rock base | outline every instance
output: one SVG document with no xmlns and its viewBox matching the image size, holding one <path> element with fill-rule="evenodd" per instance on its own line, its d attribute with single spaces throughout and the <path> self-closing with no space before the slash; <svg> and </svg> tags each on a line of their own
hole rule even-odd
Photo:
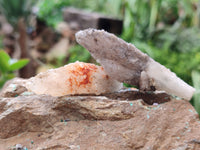
<svg viewBox="0 0 200 150">
<path fill-rule="evenodd" d="M 200 123 L 198 115 L 190 103 L 186 101 L 173 99 L 167 102 L 161 104 L 151 105 L 146 104 L 143 100 L 120 100 L 104 97 L 106 96 L 73 96 L 53 97 L 45 95 L 36 95 L 32 93 L 25 92 L 16 97 L 0 98 L 0 149 L 4 150 L 13 149 L 18 143 L 30 150 L 65 150 L 69 149 L 74 150 L 114 150 L 118 149 L 125 150 L 158 150 L 156 149 L 167 150 L 177 149 L 184 150 L 195 150 L 200 149 Z"/>
</svg>

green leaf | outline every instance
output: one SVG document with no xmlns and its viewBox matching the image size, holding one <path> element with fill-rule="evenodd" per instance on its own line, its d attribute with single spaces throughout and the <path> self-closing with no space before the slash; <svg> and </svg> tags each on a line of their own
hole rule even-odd
<svg viewBox="0 0 200 150">
<path fill-rule="evenodd" d="M 0 78 L 0 89 L 1 89 L 6 81 L 5 80 L 1 80 Z"/>
<path fill-rule="evenodd" d="M 10 71 L 14 71 L 22 68 L 29 63 L 29 60 L 27 59 L 22 59 L 10 65 L 9 70 Z"/>
<path fill-rule="evenodd" d="M 6 82 L 11 79 L 15 77 L 15 74 L 13 73 L 4 73 L 6 74 L 0 75 L 0 90 Z"/>
<path fill-rule="evenodd" d="M 9 70 L 9 63 L 10 57 L 5 51 L 1 50 L 0 51 L 0 71 L 2 71 L 4 73 Z"/>
<path fill-rule="evenodd" d="M 192 77 L 193 85 L 196 90 L 194 96 L 194 106 L 197 112 L 200 114 L 200 72 L 196 70 L 195 70 L 193 71 L 192 72 Z"/>
<path fill-rule="evenodd" d="M 14 78 L 15 76 L 15 74 L 13 73 L 8 73 L 7 75 L 6 73 L 5 79 L 6 81 Z"/>
</svg>

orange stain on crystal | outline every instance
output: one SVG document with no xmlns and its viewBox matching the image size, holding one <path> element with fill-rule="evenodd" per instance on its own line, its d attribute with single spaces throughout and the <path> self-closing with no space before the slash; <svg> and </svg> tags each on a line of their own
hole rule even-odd
<svg viewBox="0 0 200 150">
<path fill-rule="evenodd" d="M 71 74 L 67 82 L 69 82 L 71 90 L 73 90 L 73 87 L 79 87 L 84 86 L 84 87 L 89 84 L 91 84 L 92 80 L 91 75 L 98 69 L 95 65 L 86 63 L 78 63 L 74 64 L 73 68 L 71 68 L 69 69 L 69 73 Z"/>
</svg>

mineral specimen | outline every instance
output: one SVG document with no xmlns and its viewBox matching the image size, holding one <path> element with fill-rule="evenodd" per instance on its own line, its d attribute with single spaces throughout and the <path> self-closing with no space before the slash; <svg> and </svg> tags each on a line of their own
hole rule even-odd
<svg viewBox="0 0 200 150">
<path fill-rule="evenodd" d="M 117 37 L 113 34 L 106 32 L 103 30 L 90 29 L 86 29 L 76 33 L 76 39 L 78 43 L 86 48 L 97 61 L 97 62 L 101 64 L 105 70 L 106 73 L 112 78 L 122 82 L 137 86 L 140 90 L 147 91 L 159 90 L 164 91 L 168 93 L 185 99 L 190 100 L 195 90 L 195 89 L 186 83 L 176 76 L 176 74 L 172 72 L 168 69 L 137 49 L 133 44 L 128 43 Z"/>
<path fill-rule="evenodd" d="M 62 67 L 55 69 L 51 69 L 45 72 L 41 73 L 36 76 L 31 78 L 26 82 L 25 86 L 28 90 L 37 94 L 48 94 L 54 96 L 61 96 L 69 94 L 88 94 L 88 93 L 97 95 L 103 93 L 107 93 L 117 91 L 123 87 L 122 83 L 117 82 L 119 81 L 114 80 L 107 75 L 104 70 L 103 67 L 92 64 L 80 62 L 75 62 L 77 63 L 72 63 Z"/>
</svg>

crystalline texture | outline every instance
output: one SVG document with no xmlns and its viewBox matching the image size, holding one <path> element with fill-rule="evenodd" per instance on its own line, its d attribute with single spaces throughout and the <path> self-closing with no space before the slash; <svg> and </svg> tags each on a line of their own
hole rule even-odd
<svg viewBox="0 0 200 150">
<path fill-rule="evenodd" d="M 76 33 L 76 38 L 77 42 L 86 48 L 92 55 L 103 67 L 108 75 L 117 80 L 123 82 L 131 84 L 137 86 L 142 90 L 148 91 L 155 90 L 163 90 L 170 94 L 183 98 L 187 100 L 190 100 L 195 90 L 195 89 L 183 81 L 168 69 L 156 62 L 148 56 L 136 48 L 133 44 L 127 43 L 113 34 L 108 33 L 103 30 L 87 29 Z"/>
<path fill-rule="evenodd" d="M 72 63 L 60 68 L 48 70 L 48 71 L 41 73 L 36 76 L 29 79 L 25 85 L 28 90 L 36 93 L 37 94 L 48 94 L 54 96 L 60 96 L 70 94 L 86 94 L 90 93 L 98 95 L 99 94 L 103 93 L 107 93 L 117 91 L 122 88 L 123 85 L 117 81 L 109 77 L 101 66 L 97 66 L 93 64 L 86 63 L 80 62 L 75 62 L 77 63 Z"/>
</svg>

